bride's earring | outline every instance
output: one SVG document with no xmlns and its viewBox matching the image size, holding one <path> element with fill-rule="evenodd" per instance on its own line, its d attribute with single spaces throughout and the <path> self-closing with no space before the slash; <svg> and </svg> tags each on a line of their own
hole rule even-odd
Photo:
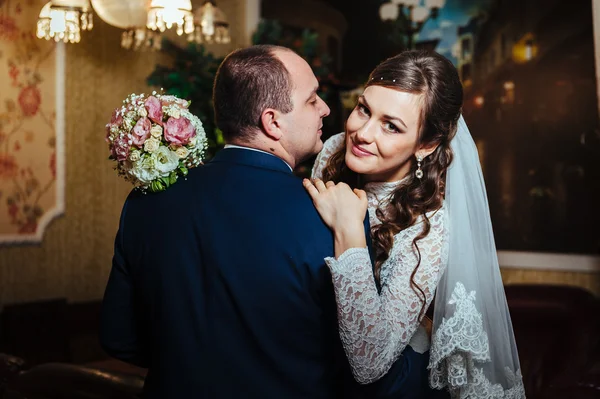
<svg viewBox="0 0 600 399">
<path fill-rule="evenodd" d="M 415 173 L 415 175 L 418 179 L 422 179 L 423 175 L 423 172 L 421 168 L 421 163 L 423 159 L 420 155 L 418 155 L 416 156 L 418 167 Z"/>
</svg>

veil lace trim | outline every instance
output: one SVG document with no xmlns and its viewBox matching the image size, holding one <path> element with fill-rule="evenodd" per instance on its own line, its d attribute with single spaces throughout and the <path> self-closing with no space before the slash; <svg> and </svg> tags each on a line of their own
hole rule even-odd
<svg viewBox="0 0 600 399">
<path fill-rule="evenodd" d="M 483 327 L 482 315 L 475 307 L 476 291 L 467 291 L 462 283 L 457 282 L 447 305 L 455 305 L 454 314 L 448 318 L 444 318 L 438 329 L 433 333 L 430 357 L 430 385 L 434 388 L 439 389 L 448 388 L 453 398 L 491 398 L 520 399 L 526 397 L 520 369 L 514 372 L 508 367 L 504 369 L 508 387 L 503 387 L 501 383 L 494 384 L 490 382 L 481 366 L 491 361 L 488 336 Z"/>
</svg>

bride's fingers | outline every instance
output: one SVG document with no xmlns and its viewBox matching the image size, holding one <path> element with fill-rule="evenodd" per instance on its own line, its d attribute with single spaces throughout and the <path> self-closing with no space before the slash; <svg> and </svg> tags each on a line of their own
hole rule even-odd
<svg viewBox="0 0 600 399">
<path fill-rule="evenodd" d="M 356 187 L 353 191 L 358 197 L 360 199 L 363 201 L 367 201 L 367 196 L 365 191 L 360 189 L 356 189 Z"/>
<path fill-rule="evenodd" d="M 320 193 L 321 193 L 327 190 L 327 189 L 324 182 L 320 179 L 315 179 L 313 183 L 319 192 Z"/>
<path fill-rule="evenodd" d="M 303 185 L 313 200 L 318 196 L 319 192 L 317 189 L 309 179 L 303 179 Z"/>
<path fill-rule="evenodd" d="M 327 181 L 325 184 L 327 188 L 330 188 L 335 186 L 335 183 L 332 181 Z"/>
</svg>

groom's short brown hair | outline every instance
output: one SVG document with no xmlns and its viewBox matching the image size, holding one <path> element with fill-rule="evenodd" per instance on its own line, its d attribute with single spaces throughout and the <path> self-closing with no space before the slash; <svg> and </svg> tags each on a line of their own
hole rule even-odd
<svg viewBox="0 0 600 399">
<path fill-rule="evenodd" d="M 213 99 L 216 124 L 223 133 L 225 140 L 230 140 L 234 138 L 249 139 L 253 131 L 260 128 L 260 119 L 263 111 L 267 108 L 272 108 L 280 111 L 284 114 L 293 111 L 292 94 L 293 83 L 289 72 L 281 60 L 275 55 L 275 51 L 293 51 L 284 47 L 269 45 L 255 45 L 232 52 L 224 60 L 217 71 L 213 91 Z"/>
</svg>

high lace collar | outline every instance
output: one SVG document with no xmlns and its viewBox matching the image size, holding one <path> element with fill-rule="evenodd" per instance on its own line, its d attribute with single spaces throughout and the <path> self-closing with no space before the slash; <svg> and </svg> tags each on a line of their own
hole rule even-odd
<svg viewBox="0 0 600 399">
<path fill-rule="evenodd" d="M 380 201 L 389 196 L 397 189 L 399 185 L 407 179 L 407 177 L 400 180 L 391 182 L 370 182 L 365 184 L 364 188 L 367 193 L 375 197 Z"/>
</svg>

